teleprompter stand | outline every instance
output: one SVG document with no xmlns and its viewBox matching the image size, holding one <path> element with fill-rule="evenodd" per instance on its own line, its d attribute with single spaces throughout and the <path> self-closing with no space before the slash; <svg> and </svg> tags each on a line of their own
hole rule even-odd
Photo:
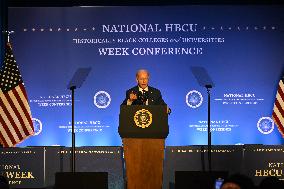
<svg viewBox="0 0 284 189">
<path fill-rule="evenodd" d="M 74 120 L 74 104 L 75 102 L 74 97 L 75 89 L 80 88 L 87 77 L 91 69 L 92 68 L 78 68 L 72 78 L 67 87 L 70 91 L 71 89 L 72 97 L 72 142 L 71 159 L 71 169 L 74 174 L 75 171 L 75 137 Z"/>
<path fill-rule="evenodd" d="M 210 122 L 211 124 L 210 111 L 210 91 L 214 86 L 213 82 L 211 78 L 208 74 L 205 68 L 201 67 L 191 67 L 191 70 L 196 79 L 201 87 L 205 87 L 207 89 L 208 105 L 208 121 L 207 119 L 208 126 L 207 130 L 208 136 L 208 171 L 210 172 L 212 171 L 211 160 L 211 131 Z"/>
</svg>

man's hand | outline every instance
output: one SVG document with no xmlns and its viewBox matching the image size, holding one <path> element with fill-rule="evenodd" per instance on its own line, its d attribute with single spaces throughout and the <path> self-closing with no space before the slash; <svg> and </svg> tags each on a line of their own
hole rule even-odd
<svg viewBox="0 0 284 189">
<path fill-rule="evenodd" d="M 137 100 L 137 94 L 133 92 L 135 91 L 131 91 L 129 98 L 129 99 L 132 103 L 134 100 Z"/>
</svg>

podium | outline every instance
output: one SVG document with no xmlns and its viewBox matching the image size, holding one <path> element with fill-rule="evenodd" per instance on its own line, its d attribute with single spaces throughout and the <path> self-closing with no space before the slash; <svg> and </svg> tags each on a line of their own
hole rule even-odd
<svg viewBox="0 0 284 189">
<path fill-rule="evenodd" d="M 137 105 L 129 106 L 123 105 L 120 107 L 119 126 L 118 130 L 123 142 L 124 155 L 126 166 L 127 189 L 162 189 L 163 165 L 165 142 L 164 141 L 168 134 L 169 133 L 167 107 L 165 106 L 149 106 Z"/>
</svg>

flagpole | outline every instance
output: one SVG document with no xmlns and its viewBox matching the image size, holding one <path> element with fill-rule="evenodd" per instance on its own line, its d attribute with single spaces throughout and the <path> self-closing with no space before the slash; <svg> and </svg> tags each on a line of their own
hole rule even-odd
<svg viewBox="0 0 284 189">
<path fill-rule="evenodd" d="M 7 34 L 7 42 L 10 43 L 10 35 L 16 32 L 12 31 L 5 30 L 7 31 L 2 31 L 3 34 Z"/>
</svg>

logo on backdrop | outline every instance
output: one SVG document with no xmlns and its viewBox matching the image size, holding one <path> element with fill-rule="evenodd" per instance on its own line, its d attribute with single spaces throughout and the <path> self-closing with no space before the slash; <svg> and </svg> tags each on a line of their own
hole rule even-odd
<svg viewBox="0 0 284 189">
<path fill-rule="evenodd" d="M 32 118 L 32 120 L 34 128 L 34 133 L 35 131 L 34 136 L 39 135 L 42 131 L 42 123 L 39 119 L 35 118 Z"/>
<path fill-rule="evenodd" d="M 106 108 L 110 105 L 111 99 L 110 94 L 105 91 L 100 91 L 96 93 L 94 97 L 94 104 L 99 108 Z"/>
<path fill-rule="evenodd" d="M 134 121 L 136 125 L 137 126 L 141 128 L 145 128 L 149 127 L 152 122 L 152 113 L 149 111 L 145 109 L 140 109 L 142 110 L 138 110 L 135 114 L 134 117 Z"/>
<path fill-rule="evenodd" d="M 263 134 L 270 134 L 274 129 L 274 124 L 273 120 L 269 117 L 262 117 L 258 120 L 257 124 L 257 127 L 259 131 Z"/>
<path fill-rule="evenodd" d="M 186 103 L 189 107 L 194 108 L 198 108 L 200 105 L 201 107 L 201 105 L 203 101 L 203 97 L 201 93 L 199 91 L 195 90 L 192 90 L 188 92 L 186 96 Z"/>
</svg>

